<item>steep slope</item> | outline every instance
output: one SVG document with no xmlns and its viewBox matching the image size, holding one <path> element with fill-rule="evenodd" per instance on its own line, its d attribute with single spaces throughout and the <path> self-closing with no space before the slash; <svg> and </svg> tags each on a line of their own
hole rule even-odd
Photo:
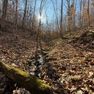
<svg viewBox="0 0 94 94">
<path fill-rule="evenodd" d="M 67 35 L 64 35 L 68 37 L 63 39 L 59 39 L 55 41 L 54 40 L 53 46 L 52 46 L 47 58 L 48 58 L 48 62 L 51 66 L 52 69 L 54 69 L 54 73 L 53 74 L 50 70 L 49 76 L 50 74 L 52 78 L 51 79 L 55 81 L 53 75 L 57 74 L 56 75 L 60 76 L 59 77 L 56 81 L 58 82 L 55 84 L 59 83 L 58 87 L 57 88 L 61 91 L 57 91 L 60 92 L 56 94 L 61 94 L 62 90 L 66 91 L 65 92 L 65 94 L 84 94 L 88 93 L 93 94 L 94 92 L 94 83 L 93 79 L 94 75 L 94 45 L 90 45 L 94 42 L 94 35 L 93 30 L 91 31 L 87 31 L 82 33 L 78 33 L 78 35 L 72 35 L 71 37 Z M 61 85 L 62 87 L 60 90 Z M 76 32 L 75 34 L 77 34 Z"/>
</svg>

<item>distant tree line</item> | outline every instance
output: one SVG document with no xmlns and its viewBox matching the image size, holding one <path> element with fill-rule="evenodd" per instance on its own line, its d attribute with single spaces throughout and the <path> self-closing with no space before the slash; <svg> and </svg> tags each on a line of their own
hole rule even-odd
<svg viewBox="0 0 94 94">
<path fill-rule="evenodd" d="M 55 31 L 56 35 L 57 37 L 57 35 L 61 37 L 62 37 L 63 33 L 63 32 L 68 31 L 74 31 L 79 28 L 82 28 L 93 25 L 94 23 L 94 0 L 61 0 L 59 9 L 58 10 L 57 3 L 60 1 L 56 0 L 49 0 L 52 4 L 53 5 L 54 17 L 52 18 L 56 18 L 51 20 L 53 20 L 52 24 L 50 21 L 50 24 L 47 18 L 46 18 L 46 22 L 45 25 L 42 25 L 41 20 L 40 18 L 40 25 L 39 22 L 37 20 L 37 9 L 36 9 L 38 5 L 37 4 L 39 1 L 39 0 L 1 0 L 0 2 L 0 6 L 2 6 L 0 10 L 1 19 L 4 20 L 9 21 L 15 24 L 15 26 L 21 25 L 20 26 L 23 28 L 28 28 L 32 30 L 33 32 L 34 30 L 37 31 L 35 29 L 39 30 L 38 28 L 42 27 L 41 28 L 41 30 L 46 31 L 51 31 L 50 34 L 50 36 L 52 32 Z M 40 6 L 39 13 L 41 14 L 39 14 L 41 17 L 42 10 L 46 10 L 45 11 L 46 16 L 49 14 L 46 13 L 47 9 L 48 8 L 44 9 L 48 0 L 40 0 Z"/>
</svg>

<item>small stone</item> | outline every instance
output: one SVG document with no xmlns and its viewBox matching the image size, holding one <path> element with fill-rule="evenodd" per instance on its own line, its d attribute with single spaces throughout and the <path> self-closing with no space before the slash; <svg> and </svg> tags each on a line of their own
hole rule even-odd
<svg viewBox="0 0 94 94">
<path fill-rule="evenodd" d="M 83 94 L 83 92 L 84 91 L 80 90 L 79 91 L 78 90 L 76 94 Z"/>
<path fill-rule="evenodd" d="M 14 67 L 18 67 L 16 64 L 12 63 L 11 65 Z"/>
<path fill-rule="evenodd" d="M 89 72 L 88 78 L 89 76 L 89 78 L 93 76 L 93 72 Z"/>
</svg>

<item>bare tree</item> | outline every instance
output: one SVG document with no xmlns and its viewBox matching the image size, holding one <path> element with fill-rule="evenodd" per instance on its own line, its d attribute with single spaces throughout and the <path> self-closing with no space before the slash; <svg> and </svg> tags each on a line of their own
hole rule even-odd
<svg viewBox="0 0 94 94">
<path fill-rule="evenodd" d="M 36 29 L 35 28 L 35 17 L 36 19 L 35 15 L 36 9 L 37 0 L 35 0 L 34 3 L 34 8 L 33 13 L 32 26 L 32 30 Z"/>
<path fill-rule="evenodd" d="M 72 0 L 71 9 L 72 22 L 72 30 L 75 31 L 75 18 L 76 14 L 75 16 L 76 12 L 76 8 L 75 5 L 76 7 L 75 3 L 76 5 L 75 0 Z"/>
<path fill-rule="evenodd" d="M 67 21 L 68 26 L 67 30 L 70 31 L 71 31 L 71 9 L 70 11 L 71 7 L 71 0 L 66 0 L 67 4 L 67 11 L 68 23 Z"/>
<path fill-rule="evenodd" d="M 82 2 L 84 1 L 80 0 L 80 27 L 82 27 Z"/>
<path fill-rule="evenodd" d="M 88 10 L 87 8 L 88 14 L 88 24 L 90 27 L 90 0 L 88 0 Z"/>
<path fill-rule="evenodd" d="M 55 2 L 52 0 L 51 0 L 53 7 L 54 14 L 53 17 L 54 15 L 53 19 L 55 16 L 55 21 L 53 27 L 54 28 L 56 29 L 54 30 L 58 32 L 57 36 L 60 37 L 61 36 L 60 33 L 61 32 L 60 29 L 60 25 L 59 20 L 58 11 L 57 2 L 58 4 L 57 0 L 55 0 Z"/>
<path fill-rule="evenodd" d="M 25 5 L 23 18 L 22 23 L 22 27 L 24 27 L 25 23 L 26 14 L 27 10 L 27 4 L 28 0 L 25 0 Z"/>
<path fill-rule="evenodd" d="M 7 13 L 8 1 L 9 0 L 3 0 L 3 8 L 2 19 L 6 19 Z"/>
<path fill-rule="evenodd" d="M 60 26 L 60 35 L 62 39 L 63 26 L 63 0 L 61 0 L 61 13 Z"/>
<path fill-rule="evenodd" d="M 18 0 L 16 0 L 16 8 L 15 19 L 15 23 L 17 26 L 18 20 Z"/>
<path fill-rule="evenodd" d="M 40 4 L 39 13 L 40 18 L 39 19 L 39 24 L 38 29 L 36 35 L 36 51 L 35 56 L 37 61 L 38 48 L 39 49 L 40 49 L 42 55 L 42 49 L 41 38 L 40 37 L 42 32 L 41 29 L 41 18 L 44 5 L 45 0 L 41 0 Z"/>
</svg>

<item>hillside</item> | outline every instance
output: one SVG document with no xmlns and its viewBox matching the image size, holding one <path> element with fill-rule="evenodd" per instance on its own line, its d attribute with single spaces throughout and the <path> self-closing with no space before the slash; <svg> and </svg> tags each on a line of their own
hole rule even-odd
<svg viewBox="0 0 94 94">
<path fill-rule="evenodd" d="M 60 79 L 57 79 L 57 82 L 60 83 L 61 86 L 60 87 L 62 88 L 58 88 L 59 92 L 58 94 L 63 94 L 59 91 L 64 91 L 64 94 L 92 94 L 94 93 L 94 89 L 93 85 L 94 83 L 93 79 L 94 75 L 94 31 L 89 29 L 85 31 L 80 33 L 81 32 L 73 32 L 66 34 L 65 35 L 63 40 L 61 39 L 60 39 L 53 41 L 54 44 L 50 51 L 48 55 L 48 61 L 51 66 L 54 70 L 54 75 L 57 76 L 58 74 L 59 78 Z M 54 79 L 53 73 L 50 73 L 52 79 Z M 55 82 L 56 80 L 56 79 L 54 80 Z M 71 38 L 70 36 L 71 34 Z"/>
<path fill-rule="evenodd" d="M 0 36 L 0 61 L 11 65 L 15 67 L 18 67 L 29 72 L 32 75 L 36 75 L 36 72 L 39 76 L 38 75 L 39 78 L 44 80 L 48 83 L 50 84 L 53 89 L 53 94 L 89 94 L 87 93 L 92 94 L 94 93 L 94 89 L 93 85 L 94 83 L 93 79 L 94 75 L 94 34 L 93 29 L 89 29 L 82 32 L 71 32 L 67 33 L 64 35 L 64 39 L 57 39 L 50 42 L 49 44 L 52 44 L 49 46 L 45 45 L 42 47 L 46 48 L 44 50 L 45 63 L 43 65 L 42 62 L 39 66 L 39 70 L 37 67 L 37 72 L 36 70 L 37 65 L 34 62 L 35 47 L 36 42 L 34 41 L 32 41 L 32 36 L 29 35 L 29 32 L 12 32 L 8 33 L 6 32 L 2 32 Z M 17 90 L 22 90 L 22 91 L 24 90 L 20 88 Z M 0 87 L 3 82 L 3 80 L 0 85 Z M 0 80 L 3 77 L 1 76 Z M 0 74 L 0 75 L 2 75 L 2 73 Z M 3 78 L 5 77 L 4 75 Z"/>
</svg>

